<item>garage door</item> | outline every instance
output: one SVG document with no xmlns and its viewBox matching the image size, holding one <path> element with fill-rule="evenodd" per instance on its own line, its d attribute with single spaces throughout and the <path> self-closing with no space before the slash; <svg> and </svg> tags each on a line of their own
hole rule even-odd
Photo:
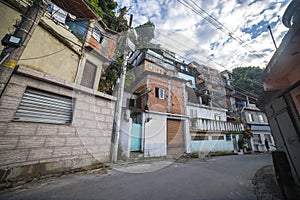
<svg viewBox="0 0 300 200">
<path fill-rule="evenodd" d="M 167 151 L 168 155 L 180 156 L 181 155 L 184 153 L 184 140 L 183 121 L 174 119 L 168 119 L 167 122 Z"/>
</svg>

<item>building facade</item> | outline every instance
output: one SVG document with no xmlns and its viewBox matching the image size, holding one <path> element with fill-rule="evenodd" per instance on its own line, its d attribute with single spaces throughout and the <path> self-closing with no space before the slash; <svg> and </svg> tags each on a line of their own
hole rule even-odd
<svg viewBox="0 0 300 200">
<path fill-rule="evenodd" d="M 7 182 L 19 180 L 29 180 L 35 177 L 79 169 L 86 166 L 94 166 L 110 160 L 111 142 L 114 111 L 116 98 L 97 91 L 98 84 L 103 66 L 113 51 L 113 43 L 108 41 L 106 50 L 98 51 L 88 47 L 93 36 L 93 29 L 86 29 L 85 40 L 89 44 L 86 44 L 70 31 L 67 22 L 69 14 L 79 17 L 78 12 L 83 13 L 92 19 L 98 16 L 90 10 L 83 1 L 77 1 L 81 6 L 74 10 L 63 9 L 55 4 L 49 4 L 50 9 L 45 12 L 33 33 L 18 62 L 17 67 L 5 88 L 0 100 L 0 127 L 1 131 L 0 144 L 0 162 L 1 180 Z M 0 8 L 6 15 L 18 19 L 23 11 L 18 9 L 19 1 L 11 1 L 4 3 L 0 2 Z M 13 27 L 13 21 L 8 17 L 4 23 L 6 27 Z M 70 7 L 75 1 L 64 1 L 65 8 Z M 8 32 L 1 30 L 1 38 Z M 63 17 L 54 15 L 60 13 Z M 107 34 L 103 28 L 102 33 Z M 7 67 L 1 65 L 1 69 Z"/>
<path fill-rule="evenodd" d="M 134 67 L 129 73 L 135 77 L 131 84 L 125 88 L 126 96 L 123 100 L 123 106 L 124 114 L 132 119 L 122 123 L 125 131 L 120 135 L 122 149 L 125 153 L 125 157 L 129 157 L 131 152 L 142 152 L 143 157 L 156 157 L 165 156 L 178 157 L 188 150 L 188 137 L 189 133 L 187 127 L 188 121 L 185 115 L 185 106 L 186 102 L 185 91 L 185 87 L 186 81 L 175 76 L 176 70 L 174 65 L 171 60 L 163 56 L 163 53 L 158 50 L 147 49 L 142 51 L 138 50 L 133 56 L 131 62 Z M 134 135 L 130 137 L 126 136 L 136 132 L 129 129 L 139 127 L 139 136 Z"/>
<path fill-rule="evenodd" d="M 263 80 L 264 84 L 264 92 L 260 97 L 258 106 L 266 112 L 272 131 L 273 136 L 278 150 L 272 154 L 275 171 L 277 175 L 277 179 L 282 189 L 284 195 L 286 199 L 298 199 L 300 196 L 300 156 L 299 152 L 300 146 L 300 100 L 300 88 L 299 84 L 300 70 L 299 62 L 300 42 L 300 28 L 299 1 L 291 1 L 283 16 L 283 24 L 290 29 L 289 30 L 283 39 L 280 45 L 269 62 L 265 71 Z"/>
</svg>

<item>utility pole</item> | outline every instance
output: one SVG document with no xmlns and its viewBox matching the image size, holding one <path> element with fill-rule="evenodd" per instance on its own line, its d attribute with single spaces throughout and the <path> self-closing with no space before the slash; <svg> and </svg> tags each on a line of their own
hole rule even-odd
<svg viewBox="0 0 300 200">
<path fill-rule="evenodd" d="M 21 56 L 27 44 L 31 37 L 41 18 L 46 10 L 48 4 L 48 0 L 34 0 L 32 6 L 28 7 L 24 15 L 22 15 L 22 19 L 20 23 L 17 27 L 13 35 L 6 35 L 5 47 L 1 54 L 0 59 L 1 57 L 0 66 L 0 98 L 14 72 L 17 68 L 17 63 Z"/>
<path fill-rule="evenodd" d="M 118 90 L 117 102 L 116 107 L 114 125 L 114 132 L 112 144 L 111 160 L 112 162 L 116 162 L 118 158 L 118 153 L 120 134 L 121 119 L 122 109 L 122 105 L 124 90 L 125 79 L 126 75 L 127 65 L 129 59 L 129 55 L 130 51 L 128 50 L 128 46 L 129 40 L 128 33 L 126 33 L 125 43 L 126 41 L 124 52 L 122 65 L 121 70 L 120 80 Z M 128 32 L 129 31 L 130 31 L 132 23 L 132 15 L 130 15 L 129 28 Z"/>
</svg>

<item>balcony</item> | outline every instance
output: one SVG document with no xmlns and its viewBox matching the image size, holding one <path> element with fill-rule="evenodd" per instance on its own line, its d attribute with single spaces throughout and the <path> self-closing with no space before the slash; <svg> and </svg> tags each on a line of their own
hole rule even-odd
<svg viewBox="0 0 300 200">
<path fill-rule="evenodd" d="M 225 121 L 220 121 L 207 119 L 197 118 L 192 118 L 191 121 L 192 122 L 191 124 L 190 131 L 193 132 L 205 131 L 212 132 L 219 132 L 238 133 L 242 133 L 244 130 L 242 123 L 231 122 Z"/>
</svg>

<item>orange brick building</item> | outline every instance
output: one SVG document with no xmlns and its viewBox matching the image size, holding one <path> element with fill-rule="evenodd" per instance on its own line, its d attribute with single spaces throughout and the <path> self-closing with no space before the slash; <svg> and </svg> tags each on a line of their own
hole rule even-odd
<svg viewBox="0 0 300 200">
<path fill-rule="evenodd" d="M 135 78 L 125 89 L 126 92 L 123 107 L 125 112 L 132 120 L 132 124 L 137 124 L 141 127 L 138 141 L 129 137 L 124 138 L 121 134 L 121 144 L 123 152 L 125 152 L 126 157 L 130 157 L 130 153 L 134 151 L 140 152 L 145 157 L 154 157 L 170 155 L 175 157 L 181 155 L 187 151 L 186 137 L 190 134 L 187 130 L 188 124 L 188 119 L 185 114 L 186 96 L 186 81 L 180 78 L 176 77 L 176 70 L 175 65 L 172 60 L 163 56 L 165 52 L 149 49 L 142 51 L 137 51 L 130 62 L 133 63 L 134 68 L 128 73 Z M 128 130 L 128 136 L 133 130 Z M 124 140 L 131 140 L 131 142 L 124 142 Z M 132 148 L 132 146 L 137 146 L 140 148 Z M 124 126 L 129 125 L 124 122 Z M 140 145 L 135 145 L 140 142 Z"/>
</svg>

